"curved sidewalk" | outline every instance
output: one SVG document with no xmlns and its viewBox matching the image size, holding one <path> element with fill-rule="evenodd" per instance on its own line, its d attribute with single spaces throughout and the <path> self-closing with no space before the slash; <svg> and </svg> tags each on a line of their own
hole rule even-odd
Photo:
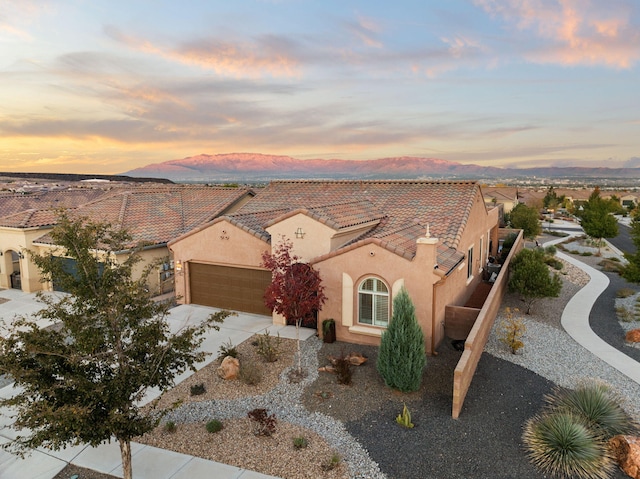
<svg viewBox="0 0 640 479">
<path fill-rule="evenodd" d="M 589 318 L 591 310 L 595 302 L 609 284 L 609 278 L 603 273 L 590 266 L 563 253 L 557 252 L 557 256 L 583 270 L 591 277 L 589 283 L 577 292 L 567 304 L 562 314 L 561 323 L 566 332 L 579 344 L 635 382 L 640 384 L 640 363 L 607 343 L 594 333 L 589 324 Z M 544 243 L 551 244 L 555 242 Z"/>
</svg>

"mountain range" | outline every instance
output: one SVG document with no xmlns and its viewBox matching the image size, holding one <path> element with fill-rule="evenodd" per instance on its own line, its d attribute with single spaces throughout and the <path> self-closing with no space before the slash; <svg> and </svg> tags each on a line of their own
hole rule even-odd
<svg viewBox="0 0 640 479">
<path fill-rule="evenodd" d="M 211 155 L 205 154 L 153 164 L 122 173 L 129 176 L 144 178 L 165 178 L 179 182 L 200 182 L 223 181 L 246 182 L 267 181 L 277 179 L 488 179 L 535 177 L 571 179 L 640 178 L 640 168 L 539 167 L 516 169 L 465 164 L 433 158 L 412 157 L 408 156 L 363 160 L 317 159 L 301 160 L 288 156 L 270 155 L 255 153 L 230 153 Z"/>
</svg>

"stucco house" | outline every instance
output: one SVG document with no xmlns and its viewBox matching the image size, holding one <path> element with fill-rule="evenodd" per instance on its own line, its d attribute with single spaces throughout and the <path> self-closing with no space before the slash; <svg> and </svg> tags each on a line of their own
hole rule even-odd
<svg viewBox="0 0 640 479">
<path fill-rule="evenodd" d="M 464 305 L 482 279 L 483 267 L 498 247 L 498 209 L 486 205 L 479 185 L 475 182 L 386 180 L 382 181 L 273 181 L 235 213 L 219 217 L 169 242 L 176 268 L 175 287 L 181 302 L 226 308 L 260 314 L 272 314 L 264 307 L 263 294 L 270 281 L 270 272 L 261 267 L 263 252 L 269 252 L 285 237 L 293 242 L 293 253 L 319 271 L 328 299 L 318 315 L 317 328 L 327 318 L 335 319 L 338 340 L 363 344 L 377 344 L 392 315 L 392 299 L 404 285 L 416 306 L 417 318 L 424 332 L 427 351 L 432 354 L 444 336 L 444 318 L 446 305 Z M 284 323 L 284 319 L 273 314 L 274 323 Z"/>
<path fill-rule="evenodd" d="M 42 204 L 42 208 L 23 210 L 0 218 L 0 288 L 19 288 L 26 292 L 57 289 L 55 284 L 42 283 L 39 269 L 30 259 L 28 251 L 41 253 L 50 252 L 55 255 L 60 254 L 49 233 L 55 225 L 57 217 L 56 208 L 65 207 L 70 216 L 86 217 L 94 221 L 107 222 L 127 230 L 132 237 L 132 246 L 142 241 L 145 246 L 141 253 L 143 261 L 138 264 L 134 275 L 139 274 L 148 264 L 167 258 L 166 262 L 149 278 L 148 285 L 151 290 L 162 293 L 164 289 L 173 289 L 173 273 L 167 247 L 168 241 L 220 215 L 234 212 L 255 195 L 252 190 L 244 188 L 228 188 L 196 187 L 175 185 L 169 186 L 118 188 L 105 192 L 70 193 L 68 198 L 60 191 L 55 196 L 58 201 L 46 202 L 29 198 L 24 200 L 30 205 Z M 67 267 L 73 269 L 74 265 L 70 258 L 64 258 Z M 97 198 L 79 205 L 83 198 Z M 129 255 L 130 249 L 120 252 L 116 255 Z M 12 204 L 12 208 L 19 209 L 19 204 Z"/>
</svg>

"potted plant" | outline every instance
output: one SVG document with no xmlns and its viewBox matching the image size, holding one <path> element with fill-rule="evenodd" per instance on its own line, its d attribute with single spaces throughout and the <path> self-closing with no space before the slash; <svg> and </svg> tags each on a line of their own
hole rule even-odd
<svg viewBox="0 0 640 479">
<path fill-rule="evenodd" d="M 334 319 L 331 318 L 323 320 L 322 324 L 323 342 L 327 343 L 331 343 L 335 342 L 336 338 L 336 330 L 335 323 Z"/>
</svg>

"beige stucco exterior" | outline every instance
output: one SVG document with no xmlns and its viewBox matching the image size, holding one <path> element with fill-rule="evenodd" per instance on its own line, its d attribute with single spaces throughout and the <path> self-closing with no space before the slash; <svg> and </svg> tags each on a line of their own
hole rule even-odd
<svg viewBox="0 0 640 479">
<path fill-rule="evenodd" d="M 479 190 L 458 241 L 458 251 L 465 253 L 465 258 L 446 276 L 436 265 L 438 238 L 418 238 L 416 255 L 410 259 L 391 251 L 375 239 L 364 240 L 336 250 L 336 245 L 341 245 L 360 235 L 373 225 L 362 225 L 349 231 L 339 231 L 303 212 L 296 212 L 275 220 L 265 228 L 271 239 L 258 236 L 222 218 L 169 243 L 176 263 L 182 265 L 182 270 L 176 273 L 176 293 L 180 302 L 189 303 L 189 262 L 195 262 L 261 269 L 262 253 L 271 251 L 285 237 L 293 243 L 293 253 L 303 261 L 311 263 L 321 276 L 327 300 L 318 316 L 319 331 L 324 319 L 333 318 L 336 322 L 337 338 L 342 341 L 365 344 L 379 344 L 382 328 L 358 323 L 358 288 L 364 279 L 371 277 L 382 280 L 394 296 L 403 285 L 408 291 L 416 308 L 417 319 L 423 329 L 427 351 L 432 354 L 444 336 L 444 311 L 447 304 L 464 304 L 481 280 L 481 273 L 489 255 L 496 253 L 498 242 L 498 208 L 487 209 Z M 473 255 L 470 278 L 468 276 L 468 252 L 473 247 Z M 274 314 L 273 323 L 282 324 L 282 318 Z M 296 237 L 296 231 L 305 235 Z"/>
<path fill-rule="evenodd" d="M 40 272 L 36 265 L 30 260 L 28 250 L 37 251 L 32 242 L 52 229 L 50 228 L 18 228 L 0 227 L 0 252 L 2 252 L 0 259 L 0 288 L 11 288 L 11 279 L 10 275 L 15 271 L 20 271 L 21 289 L 26 292 L 35 292 L 45 289 L 40 280 L 41 276 Z M 12 251 L 16 253 L 22 253 L 23 258 L 20 258 L 14 261 Z"/>
</svg>

